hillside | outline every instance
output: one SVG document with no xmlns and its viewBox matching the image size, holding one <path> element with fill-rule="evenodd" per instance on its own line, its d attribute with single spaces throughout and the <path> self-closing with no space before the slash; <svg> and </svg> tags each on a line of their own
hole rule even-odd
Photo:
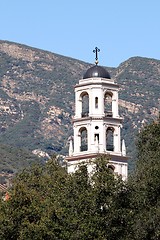
<svg viewBox="0 0 160 240">
<path fill-rule="evenodd" d="M 9 146 L 16 150 L 20 149 L 31 153 L 34 149 L 39 149 L 51 155 L 54 153 L 65 154 L 68 152 L 68 137 L 73 134 L 71 121 L 74 114 L 74 86 L 83 75 L 84 73 L 91 65 L 81 61 L 49 52 L 10 42 L 4 41 L 0 41 L 0 132 L 0 143 L 6 146 L 6 153 Z M 116 68 L 107 68 L 111 75 L 117 82 L 120 86 L 120 90 L 119 94 L 120 98 L 119 102 L 121 115 L 124 119 L 122 134 L 126 141 L 128 153 L 131 156 L 135 155 L 135 151 L 134 140 L 139 129 L 146 123 L 157 117 L 160 100 L 159 91 L 160 93 L 160 60 L 150 59 L 138 57 L 133 57 L 122 63 Z M 5 161 L 0 157 L 0 170 L 5 167 L 13 169 L 12 164 L 10 167 L 6 157 Z"/>
</svg>

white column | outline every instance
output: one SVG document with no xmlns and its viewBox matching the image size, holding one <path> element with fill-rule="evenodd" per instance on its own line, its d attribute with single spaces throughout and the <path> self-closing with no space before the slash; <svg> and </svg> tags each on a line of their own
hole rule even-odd
<svg viewBox="0 0 160 240">
<path fill-rule="evenodd" d="M 74 126 L 74 152 L 75 154 L 80 152 L 80 140 L 81 140 L 79 132 L 79 128 L 76 126 Z"/>
<path fill-rule="evenodd" d="M 69 141 L 69 156 L 72 156 L 73 154 L 73 142 L 71 138 Z"/>
<path fill-rule="evenodd" d="M 89 116 L 90 116 L 94 113 L 93 108 L 94 104 L 93 97 L 92 89 L 90 89 L 88 90 L 89 100 Z"/>
<path fill-rule="evenodd" d="M 118 117 L 119 116 L 118 111 L 118 92 L 116 91 L 113 92 L 112 101 L 112 111 L 113 117 Z"/>
<path fill-rule="evenodd" d="M 126 156 L 126 151 L 125 142 L 123 138 L 122 143 L 122 155 L 125 156 Z"/>
<path fill-rule="evenodd" d="M 87 131 L 88 145 L 88 151 L 92 150 L 91 149 L 91 125 L 89 122 L 87 125 Z"/>
<path fill-rule="evenodd" d="M 120 143 L 120 127 L 118 126 L 115 127 L 114 136 L 114 151 L 117 152 L 121 152 L 121 149 L 120 146 L 121 148 Z"/>
<path fill-rule="evenodd" d="M 80 97 L 81 92 L 77 92 L 76 90 L 75 95 L 75 118 L 81 118 L 82 110 L 82 99 Z"/>
<path fill-rule="evenodd" d="M 103 151 L 106 151 L 106 132 L 107 126 L 104 122 L 103 124 Z"/>
<path fill-rule="evenodd" d="M 102 88 L 101 89 L 99 99 L 99 110 L 100 114 L 104 116 L 104 92 Z"/>
</svg>

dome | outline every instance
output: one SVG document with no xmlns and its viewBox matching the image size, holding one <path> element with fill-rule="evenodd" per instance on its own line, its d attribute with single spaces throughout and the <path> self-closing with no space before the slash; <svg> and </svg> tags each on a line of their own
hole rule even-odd
<svg viewBox="0 0 160 240">
<path fill-rule="evenodd" d="M 106 69 L 100 66 L 95 65 L 95 66 L 92 67 L 87 70 L 83 77 L 83 79 L 90 78 L 98 77 L 111 79 L 110 75 Z"/>
</svg>

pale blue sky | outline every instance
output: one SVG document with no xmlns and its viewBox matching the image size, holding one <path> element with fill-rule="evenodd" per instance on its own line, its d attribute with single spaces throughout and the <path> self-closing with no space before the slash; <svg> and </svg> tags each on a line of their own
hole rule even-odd
<svg viewBox="0 0 160 240">
<path fill-rule="evenodd" d="M 92 63 L 94 62 L 94 55 L 92 51 L 96 45 L 101 49 L 99 56 L 99 64 L 106 66 L 117 66 L 122 62 L 133 56 L 139 56 L 160 59 L 160 0 L 77 0 L 4 0 L 0 0 L 0 40 L 6 40 L 13 41 L 56 53 Z"/>
</svg>

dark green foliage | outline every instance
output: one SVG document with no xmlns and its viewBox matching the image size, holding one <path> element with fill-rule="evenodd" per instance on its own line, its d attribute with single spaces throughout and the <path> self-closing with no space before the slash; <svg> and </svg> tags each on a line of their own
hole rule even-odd
<svg viewBox="0 0 160 240">
<path fill-rule="evenodd" d="M 29 170 L 25 170 L 20 174 L 15 179 L 13 191 L 11 191 L 11 199 L 6 203 L 1 205 L 1 210 L 5 217 L 6 218 L 1 217 L 1 222 L 0 239 L 56 239 L 56 228 L 57 222 L 58 208 L 56 208 L 56 204 L 58 207 L 58 200 L 57 196 L 62 188 L 66 172 L 62 169 L 54 161 L 53 163 L 49 162 L 46 167 L 43 168 L 39 166 L 36 166 Z M 50 231 L 50 228 L 53 229 L 53 231 Z M 54 232 L 55 227 L 55 234 Z"/>
<path fill-rule="evenodd" d="M 0 239 L 61 239 L 67 240 L 74 239 L 78 240 L 83 239 L 115 239 L 118 237 L 122 240 L 124 226 L 121 224 L 122 220 L 126 221 L 122 214 L 124 205 L 120 199 L 125 190 L 124 183 L 119 179 L 114 177 L 113 173 L 108 169 L 107 164 L 108 160 L 103 156 L 99 156 L 95 163 L 96 172 L 89 178 L 86 165 L 81 165 L 75 174 L 68 175 L 64 169 L 60 167 L 54 159 L 50 161 L 42 167 L 36 166 L 24 171 L 16 177 L 13 188 L 10 192 L 10 200 L 6 202 L 1 201 L 0 210 L 0 222 L 1 226 L 0 233 Z"/>
<path fill-rule="evenodd" d="M 137 166 L 136 171 L 129 181 L 130 188 L 132 192 L 131 195 L 130 205 L 133 213 L 133 217 L 132 232 L 134 233 L 134 237 L 132 239 L 140 240 L 142 239 L 149 240 L 151 239 L 156 240 L 160 239 L 160 123 L 159 119 L 148 126 L 147 126 L 140 132 L 139 137 L 137 143 L 138 151 L 138 155 Z"/>
<path fill-rule="evenodd" d="M 72 174 L 67 174 L 65 168 L 61 168 L 55 159 L 48 161 L 48 163 L 42 166 L 35 166 L 17 175 L 13 187 L 10 191 L 10 200 L 5 202 L 1 200 L 0 205 L 0 239 L 4 240 L 7 239 L 34 239 L 89 240 L 97 239 L 100 240 L 160 240 L 160 138 L 160 123 L 159 120 L 147 126 L 140 132 L 137 143 L 138 149 L 137 148 L 138 155 L 136 171 L 130 177 L 127 182 L 123 182 L 119 176 L 114 175 L 108 165 L 109 157 L 101 155 L 98 156 L 94 163 L 95 168 L 90 177 L 87 172 L 87 165 L 81 164 L 76 172 Z"/>
<path fill-rule="evenodd" d="M 9 173 L 16 172 L 19 170 L 29 166 L 36 162 L 38 163 L 42 162 L 42 160 L 28 151 L 27 149 L 23 148 L 19 148 L 7 145 L 1 144 L 0 145 L 0 172 L 5 172 Z"/>
<path fill-rule="evenodd" d="M 35 133 L 38 128 L 39 123 L 38 121 L 40 116 L 40 112 L 39 105 L 35 102 L 28 102 L 21 106 L 21 107 L 25 113 L 24 118 L 12 127 L 8 129 L 8 130 L 1 134 L 0 138 L 0 142 L 2 143 L 4 142 L 9 145 L 17 147 L 25 147 L 29 149 L 33 150 L 35 147 L 32 142 L 32 140 L 34 137 Z"/>
</svg>

